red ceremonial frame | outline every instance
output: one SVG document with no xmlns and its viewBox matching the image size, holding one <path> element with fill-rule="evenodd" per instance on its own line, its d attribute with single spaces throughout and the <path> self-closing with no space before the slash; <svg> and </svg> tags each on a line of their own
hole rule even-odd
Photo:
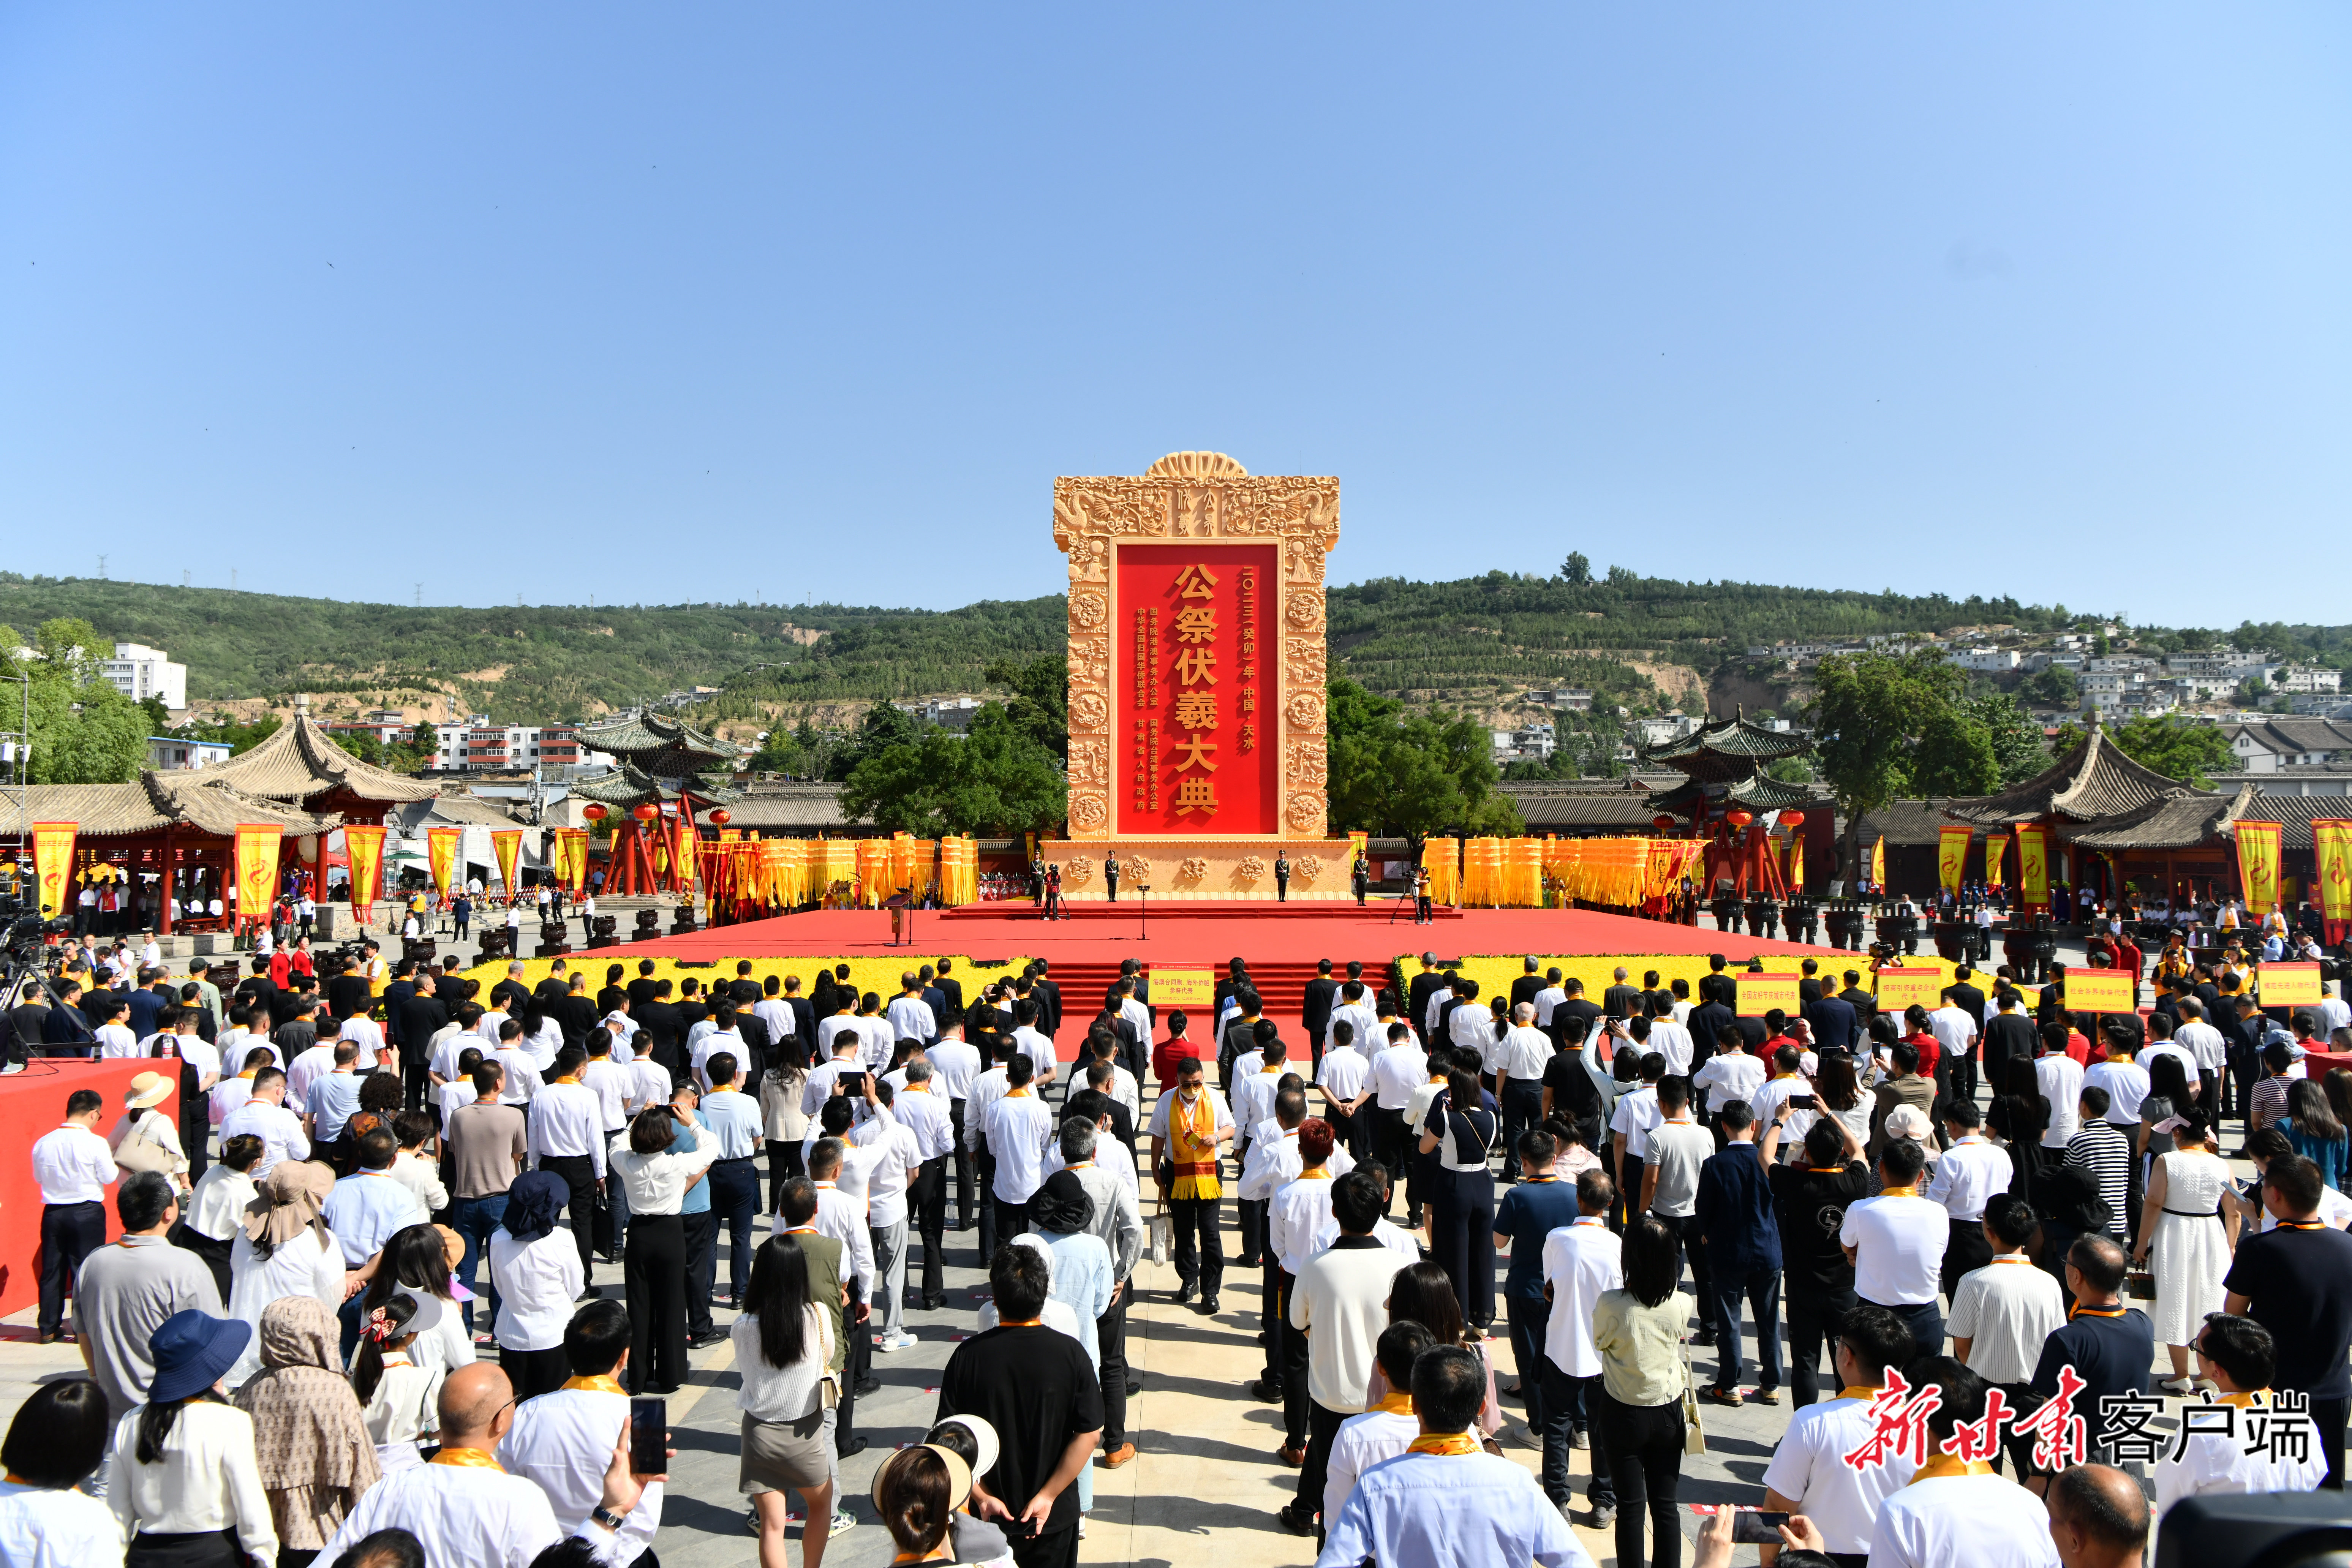
<svg viewBox="0 0 2352 1568">
<path fill-rule="evenodd" d="M 106 1103 L 96 1131 L 104 1137 L 122 1116 L 122 1102 L 131 1079 L 160 1065 L 147 1058 L 120 1058 L 99 1061 L 36 1058 L 20 1072 L 0 1075 L 0 1123 L 19 1129 L 16 1157 L 0 1162 L 0 1316 L 10 1315 L 37 1302 L 40 1267 L 38 1256 L 43 1203 L 27 1152 L 33 1142 L 64 1122 L 66 1103 L 74 1089 L 93 1089 Z M 105 1198 L 107 1234 L 110 1240 L 121 1233 L 110 1186 Z M 179 1113 L 177 1087 L 157 1108 L 176 1121 Z M 5 1331 L 5 1337 L 30 1338 L 37 1331 L 28 1326 Z"/>
<path fill-rule="evenodd" d="M 1116 554 L 1114 739 L 1114 818 L 1118 835 L 1223 837 L 1280 835 L 1281 632 L 1279 625 L 1280 553 L 1274 543 L 1120 542 Z M 1182 781 L 1202 778 L 1215 788 L 1215 810 L 1177 809 Z M 1179 722 L 1178 700 L 1188 694 L 1213 699 L 1214 719 L 1206 729 Z M 1198 642 L 1179 620 L 1187 608 L 1209 610 L 1213 632 Z M 1197 739 L 1202 767 L 1182 765 Z M 1200 665 L 1186 681 L 1187 664 Z M 1191 573 L 1202 568 L 1214 582 Z"/>
</svg>

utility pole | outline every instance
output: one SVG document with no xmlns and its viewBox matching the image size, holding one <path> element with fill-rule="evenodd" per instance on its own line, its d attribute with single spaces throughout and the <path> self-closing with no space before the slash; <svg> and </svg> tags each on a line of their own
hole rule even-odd
<svg viewBox="0 0 2352 1568">
<path fill-rule="evenodd" d="M 417 607 L 421 607 L 421 582 L 415 584 L 415 595 L 414 603 Z"/>
<path fill-rule="evenodd" d="M 99 574 L 102 582 L 107 579 L 107 570 L 108 555 L 101 553 L 98 556 L 99 565 Z"/>
</svg>

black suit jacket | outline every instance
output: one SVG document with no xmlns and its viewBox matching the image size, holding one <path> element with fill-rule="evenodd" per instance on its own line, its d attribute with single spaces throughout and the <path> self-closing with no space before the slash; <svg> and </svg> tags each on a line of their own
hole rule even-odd
<svg viewBox="0 0 2352 1568">
<path fill-rule="evenodd" d="M 2002 1075 L 2006 1062 L 2012 1058 L 2032 1060 L 2039 1043 L 2039 1032 L 2033 1021 L 2021 1013 L 1997 1013 L 1983 1027 L 1982 1053 L 1985 1076 L 1996 1091 L 2005 1091 Z"/>
<path fill-rule="evenodd" d="M 1855 985 L 1839 993 L 1839 999 L 1847 1003 L 1854 1009 L 1858 1030 L 1866 1035 L 1870 1019 L 1875 1016 L 1876 1008 L 1874 994 Z"/>
<path fill-rule="evenodd" d="M 1968 1012 L 1972 1021 L 1978 1022 L 1980 1029 L 1985 1023 L 1986 995 L 1982 990 L 1973 984 L 1962 983 L 1948 987 L 1948 994 L 1953 1003 Z"/>
<path fill-rule="evenodd" d="M 326 997 L 335 1017 L 343 1018 L 364 1015 L 373 1004 L 367 982 L 362 976 L 346 973 L 329 980 L 326 984 Z"/>
<path fill-rule="evenodd" d="M 402 1038 L 400 1016 L 402 1007 L 415 995 L 415 985 L 410 981 L 402 978 L 387 984 L 380 999 L 384 1007 L 387 1026 L 387 1038 L 396 1046 Z"/>
<path fill-rule="evenodd" d="M 804 1050 L 813 1052 L 814 1048 L 816 1024 L 816 1017 L 812 1002 L 804 996 L 794 995 L 783 999 L 791 1008 L 795 1024 L 796 1037 Z"/>
<path fill-rule="evenodd" d="M 681 1043 L 685 1026 L 676 1004 L 656 1000 L 635 1010 L 632 1015 L 648 1038 L 647 1052 L 674 1074 L 682 1070 L 684 1064 Z"/>
<path fill-rule="evenodd" d="M 1732 1009 L 1721 1003 L 1710 1002 L 1694 1007 L 1687 1026 L 1694 1038 L 1695 1047 L 1704 1047 L 1712 1054 L 1717 1047 L 1717 1037 L 1724 1027 L 1738 1027 L 1738 1020 Z M 1696 1053 L 1695 1048 L 1694 1058 L 1696 1071 Z"/>
<path fill-rule="evenodd" d="M 1603 1003 L 1604 1010 L 1609 1016 L 1621 1018 L 1631 1018 L 1643 994 L 1634 986 L 1621 984 L 1609 986 L 1604 993 Z"/>
<path fill-rule="evenodd" d="M 413 994 L 399 1007 L 399 1050 L 403 1066 L 422 1066 L 429 1060 L 433 1036 L 450 1021 L 450 1012 L 437 997 Z"/>
<path fill-rule="evenodd" d="M 1033 983 L 1033 992 L 1043 1003 L 1041 1022 L 1044 1032 L 1051 1037 L 1056 1036 L 1061 1026 L 1064 1010 L 1063 999 L 1057 985 L 1044 977 L 1040 977 Z"/>
<path fill-rule="evenodd" d="M 1434 990 L 1450 985 L 1450 977 L 1443 971 L 1433 971 L 1412 975 L 1407 989 L 1407 1018 L 1418 1032 L 1425 1015 L 1428 997 Z"/>
<path fill-rule="evenodd" d="M 567 994 L 554 1004 L 551 1012 L 562 1029 L 566 1045 L 583 1046 L 603 1016 L 583 992 Z"/>
<path fill-rule="evenodd" d="M 1837 996 L 1825 996 L 1803 1007 L 1803 1015 L 1812 1028 L 1818 1048 L 1851 1052 L 1854 1049 L 1859 1029 L 1859 1022 L 1853 1005 Z"/>
<path fill-rule="evenodd" d="M 949 1013 L 943 1016 L 961 1017 L 965 1006 L 961 982 L 952 975 L 940 975 L 932 983 L 945 998 Z"/>
<path fill-rule="evenodd" d="M 1547 984 L 1543 976 L 1538 974 L 1523 973 L 1513 980 L 1510 992 L 1510 1003 L 1514 1008 L 1523 1003 L 1531 1003 Z"/>
<path fill-rule="evenodd" d="M 1319 975 L 1306 984 L 1301 1014 L 1302 1027 L 1312 1047 L 1319 1051 L 1324 1032 L 1335 1005 L 1339 985 L 1332 977 Z"/>
<path fill-rule="evenodd" d="M 641 976 L 628 981 L 625 987 L 634 1009 L 641 1008 L 655 999 L 655 983 L 652 979 Z"/>
</svg>

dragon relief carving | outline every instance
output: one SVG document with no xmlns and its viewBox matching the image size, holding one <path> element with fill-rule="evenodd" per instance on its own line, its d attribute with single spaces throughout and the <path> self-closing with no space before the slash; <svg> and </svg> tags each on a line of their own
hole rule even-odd
<svg viewBox="0 0 2352 1568">
<path fill-rule="evenodd" d="M 1132 882 L 1139 883 L 1149 877 L 1152 868 L 1151 862 L 1143 856 L 1131 854 L 1122 866 Z"/>
<path fill-rule="evenodd" d="M 1099 689 L 1108 687 L 1109 668 L 1105 639 L 1099 636 L 1085 636 L 1072 635 L 1068 644 L 1067 663 L 1071 689 L 1077 690 L 1091 689 Z"/>
<path fill-rule="evenodd" d="M 1069 795 L 1068 809 L 1069 821 L 1074 827 L 1090 830 L 1102 827 L 1108 820 L 1108 806 L 1104 795 L 1094 791 L 1079 791 Z"/>
<path fill-rule="evenodd" d="M 1078 729 L 1096 731 L 1107 725 L 1110 717 L 1108 703 L 1097 692 L 1086 691 L 1080 693 L 1071 700 L 1069 710 L 1072 721 Z"/>
<path fill-rule="evenodd" d="M 1313 730 L 1320 727 L 1323 721 L 1323 700 L 1319 692 L 1302 691 L 1292 694 L 1286 705 L 1286 714 L 1292 728 L 1303 730 Z"/>
<path fill-rule="evenodd" d="M 1293 863 L 1295 879 L 1307 883 L 1313 882 L 1323 871 L 1323 862 L 1319 857 L 1312 854 L 1299 856 Z"/>
<path fill-rule="evenodd" d="M 1266 863 L 1258 856 L 1251 855 L 1244 858 L 1236 863 L 1234 868 L 1236 875 L 1244 880 L 1253 882 L 1262 879 L 1266 873 Z"/>
<path fill-rule="evenodd" d="M 1090 630 L 1100 626 L 1108 615 L 1107 596 L 1099 590 L 1085 589 L 1070 595 L 1068 616 L 1074 625 Z M 1292 618 L 1297 619 L 1295 606 Z"/>
<path fill-rule="evenodd" d="M 1090 858 L 1084 856 L 1074 856 L 1063 863 L 1063 878 L 1066 885 L 1076 885 L 1085 883 L 1091 879 L 1095 865 Z"/>
<path fill-rule="evenodd" d="M 1069 746 L 1068 777 L 1075 784 L 1101 785 L 1108 783 L 1108 744 L 1101 740 L 1074 740 Z"/>
<path fill-rule="evenodd" d="M 1291 795 L 1286 808 L 1286 818 L 1293 828 L 1302 833 L 1319 833 L 1324 820 L 1325 805 L 1318 796 L 1304 793 Z"/>
<path fill-rule="evenodd" d="M 1310 631 L 1320 623 L 1323 613 L 1323 595 L 1319 590 L 1307 587 L 1294 587 L 1286 598 L 1286 618 L 1290 626 L 1301 631 Z"/>
<path fill-rule="evenodd" d="M 1208 860 L 1200 857 L 1187 857 L 1181 861 L 1179 870 L 1179 880 L 1197 882 L 1206 876 L 1209 868 Z"/>
<path fill-rule="evenodd" d="M 1286 779 L 1294 785 L 1319 785 L 1328 778 L 1328 746 L 1325 738 L 1318 736 L 1311 739 L 1294 740 L 1287 743 L 1286 757 Z"/>
<path fill-rule="evenodd" d="M 1311 687 L 1318 690 L 1324 686 L 1327 651 L 1324 641 L 1319 637 L 1289 637 L 1285 638 L 1286 658 L 1288 680 L 1295 686 Z"/>
</svg>

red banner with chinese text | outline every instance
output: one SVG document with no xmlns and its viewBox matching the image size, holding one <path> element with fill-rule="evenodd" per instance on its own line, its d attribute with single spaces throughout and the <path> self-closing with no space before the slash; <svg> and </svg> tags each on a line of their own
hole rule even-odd
<svg viewBox="0 0 2352 1568">
<path fill-rule="evenodd" d="M 276 886 L 284 829 L 277 825 L 238 824 L 235 831 L 233 868 L 236 918 L 242 927 L 268 923 Z"/>
<path fill-rule="evenodd" d="M 383 849 L 386 830 L 383 826 L 347 826 L 344 830 L 347 858 L 351 874 L 349 885 L 354 917 L 363 924 L 371 919 L 373 905 L 381 896 Z"/>
<path fill-rule="evenodd" d="M 44 918 L 56 917 L 66 911 L 75 891 L 71 886 L 74 846 L 78 833 L 78 822 L 39 822 L 33 825 L 33 857 L 39 910 Z"/>
<path fill-rule="evenodd" d="M 2266 914 L 2279 907 L 2282 825 L 2273 822 L 2242 819 L 2235 824 L 2234 834 L 2242 892 L 2249 910 L 2257 915 Z"/>
<path fill-rule="evenodd" d="M 1122 778 L 1114 791 L 1116 831 L 1122 834 L 1217 837 L 1280 834 L 1281 662 L 1278 546 L 1205 541 L 1198 543 L 1124 543 L 1118 549 L 1115 583 L 1117 666 L 1115 760 Z"/>
<path fill-rule="evenodd" d="M 2047 852 L 2048 848 L 2047 827 L 2042 825 L 2020 824 L 2015 828 L 2018 855 L 2018 893 L 2021 903 L 2028 912 L 2047 912 L 2051 906 Z"/>
</svg>

